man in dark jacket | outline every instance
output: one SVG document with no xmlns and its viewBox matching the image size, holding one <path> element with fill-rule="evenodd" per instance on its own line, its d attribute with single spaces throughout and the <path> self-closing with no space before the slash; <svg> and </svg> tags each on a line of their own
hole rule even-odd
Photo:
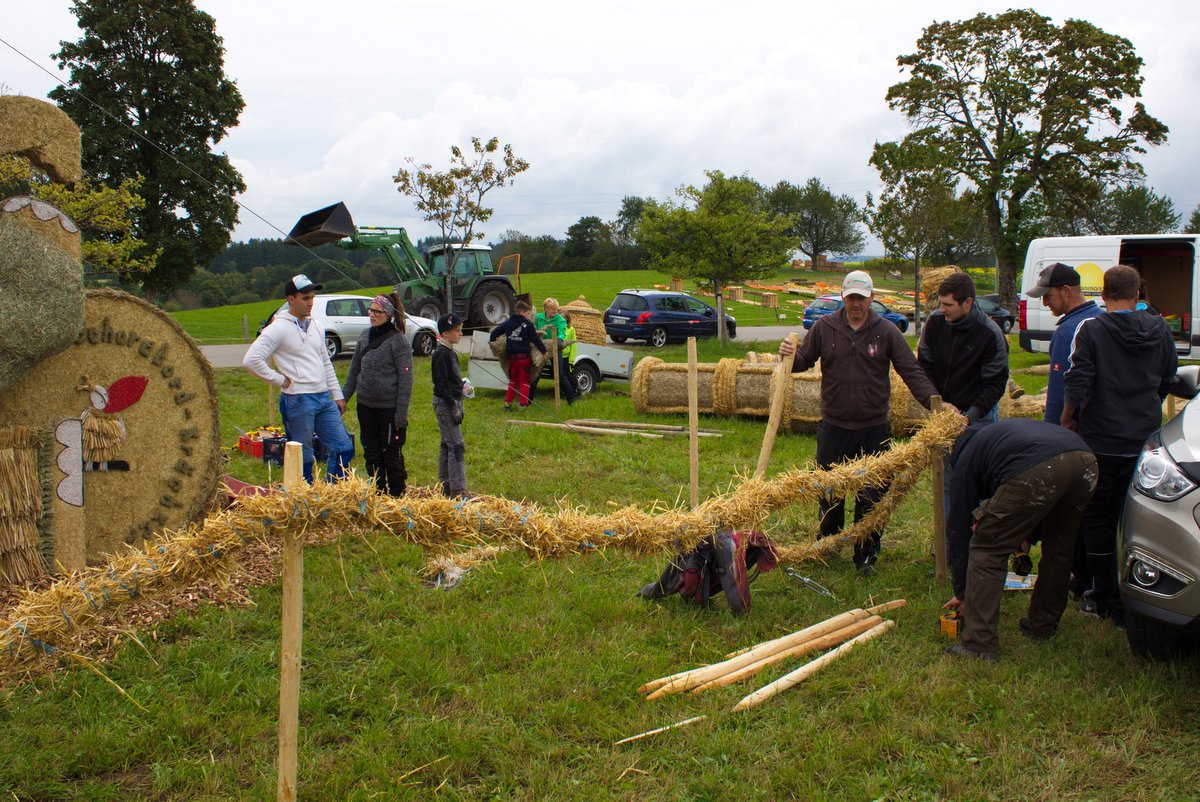
<svg viewBox="0 0 1200 802">
<path fill-rule="evenodd" d="M 958 272 L 947 277 L 938 288 L 939 310 L 932 313 L 925 324 L 918 351 L 918 361 L 944 401 L 954 405 L 971 421 L 980 420 L 992 422 L 998 419 L 997 405 L 1006 388 L 1009 374 L 1007 341 L 999 328 L 976 304 L 976 289 L 969 274 Z"/>
<path fill-rule="evenodd" d="M 852 271 L 845 276 L 842 287 L 843 309 L 819 318 L 798 348 L 785 338 L 778 350 L 784 362 L 792 361 L 792 372 L 803 372 L 821 360 L 821 420 L 817 434 L 817 465 L 823 469 L 845 460 L 884 451 L 892 435 L 888 416 L 891 393 L 890 369 L 893 365 L 916 399 L 927 408 L 935 391 L 897 327 L 871 310 L 874 283 L 866 271 Z M 868 538 L 855 544 L 854 561 L 861 574 L 873 575 L 882 535 L 877 531 Z M 845 500 L 820 502 L 820 538 L 832 535 L 843 529 Z M 856 497 L 854 521 L 860 521 L 886 491 L 886 487 L 860 492 Z"/>
<path fill-rule="evenodd" d="M 1161 317 L 1135 309 L 1141 277 L 1135 268 L 1119 265 L 1105 271 L 1102 295 L 1108 311 L 1083 322 L 1075 333 L 1070 368 L 1065 375 L 1065 400 L 1060 420 L 1062 426 L 1077 431 L 1097 457 L 1100 475 L 1096 493 L 1084 516 L 1081 532 L 1094 586 L 1084 599 L 1085 609 L 1124 626 L 1124 611 L 1117 582 L 1116 531 L 1131 478 L 1144 440 L 1162 424 L 1162 401 L 1174 382 L 1178 359 L 1172 336 Z"/>
<path fill-rule="evenodd" d="M 961 608 L 965 622 L 960 642 L 945 649 L 948 654 L 994 660 L 998 652 L 998 624 L 1008 556 L 1036 525 L 1045 524 L 1038 578 L 1029 605 L 1027 618 L 1020 619 L 1021 632 L 1038 642 L 1053 636 L 1067 602 L 1073 546 L 1080 519 L 1096 485 L 1096 460 L 1081 437 L 1070 431 L 1038 420 L 1011 418 L 989 425 L 973 424 L 957 439 L 951 458 L 953 473 L 947 529 L 948 557 L 955 595 L 944 607 Z"/>
</svg>

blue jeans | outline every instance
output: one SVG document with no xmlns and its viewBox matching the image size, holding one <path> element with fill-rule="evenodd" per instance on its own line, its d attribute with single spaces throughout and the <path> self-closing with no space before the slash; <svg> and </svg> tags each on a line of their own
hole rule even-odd
<svg viewBox="0 0 1200 802">
<path fill-rule="evenodd" d="M 312 444 L 314 431 L 328 452 L 327 482 L 342 479 L 354 455 L 354 447 L 342 420 L 341 413 L 328 392 L 305 394 L 281 394 L 280 398 L 288 437 L 302 444 L 304 479 L 312 484 L 314 455 Z"/>
</svg>

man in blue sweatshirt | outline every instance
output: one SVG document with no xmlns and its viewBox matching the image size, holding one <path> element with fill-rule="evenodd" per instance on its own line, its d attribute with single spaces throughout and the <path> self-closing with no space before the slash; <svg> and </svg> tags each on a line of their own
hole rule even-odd
<svg viewBox="0 0 1200 802">
<path fill-rule="evenodd" d="M 1077 432 L 1096 455 L 1100 475 L 1095 494 L 1084 516 L 1080 531 L 1092 577 L 1092 590 L 1084 595 L 1085 609 L 1124 627 L 1124 608 L 1119 594 L 1116 553 L 1116 535 L 1128 488 L 1144 440 L 1162 424 L 1162 401 L 1175 382 L 1177 356 L 1172 335 L 1161 317 L 1136 308 L 1141 275 L 1132 267 L 1118 265 L 1105 270 L 1102 296 L 1108 311 L 1084 321 L 1076 330 L 1071 355 L 1071 366 L 1065 375 L 1065 400 L 1059 423 Z"/>
<path fill-rule="evenodd" d="M 1077 271 L 1064 263 L 1055 263 L 1041 270 L 1037 284 L 1026 293 L 1032 298 L 1042 298 L 1043 305 L 1049 308 L 1053 315 L 1060 316 L 1050 342 L 1050 371 L 1046 393 L 1045 421 L 1056 425 L 1060 423 L 1064 394 L 1064 375 L 1071 366 L 1071 349 L 1076 330 L 1084 321 L 1102 313 L 1102 309 L 1092 300 L 1086 298 L 1081 289 L 1081 278 Z"/>
</svg>

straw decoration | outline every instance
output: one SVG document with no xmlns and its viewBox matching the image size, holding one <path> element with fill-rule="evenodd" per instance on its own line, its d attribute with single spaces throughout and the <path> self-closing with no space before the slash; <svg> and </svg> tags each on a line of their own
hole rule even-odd
<svg viewBox="0 0 1200 802">
<path fill-rule="evenodd" d="M 28 593 L 13 609 L 10 621 L 0 621 L 0 676 L 18 671 L 42 654 L 56 654 L 72 632 L 90 625 L 103 612 L 137 597 L 164 592 L 203 577 L 227 581 L 231 574 L 231 557 L 247 545 L 282 539 L 284 533 L 304 532 L 308 540 L 335 539 L 349 532 L 384 529 L 441 557 L 465 546 L 478 548 L 462 558 L 473 564 L 495 556 L 490 549 L 519 550 L 539 559 L 617 547 L 639 555 L 689 550 L 718 525 L 749 529 L 759 527 L 772 511 L 798 503 L 813 502 L 828 493 L 847 495 L 891 482 L 892 490 L 860 524 L 839 538 L 783 549 L 784 559 L 805 559 L 831 551 L 851 537 L 863 536 L 882 524 L 931 459 L 940 459 L 961 429 L 961 417 L 948 410 L 933 415 L 914 437 L 884 453 L 843 463 L 826 470 L 793 469 L 769 478 L 745 478 L 727 494 L 709 499 L 693 510 L 656 503 L 645 509 L 632 505 L 598 515 L 560 501 L 554 508 L 483 495 L 465 500 L 420 494 L 396 498 L 376 494 L 371 483 L 355 476 L 336 484 L 320 483 L 266 496 L 243 497 L 236 505 L 179 531 L 166 530 L 157 540 L 110 558 L 107 565 L 89 568 L 58 581 L 44 591 Z"/>
</svg>

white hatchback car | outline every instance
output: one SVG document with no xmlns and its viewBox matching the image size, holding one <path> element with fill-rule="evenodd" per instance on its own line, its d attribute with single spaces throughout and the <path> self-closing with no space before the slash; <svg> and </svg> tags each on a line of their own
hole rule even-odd
<svg viewBox="0 0 1200 802">
<path fill-rule="evenodd" d="M 358 295 L 315 295 L 312 317 L 320 322 L 326 333 L 325 344 L 331 359 L 343 353 L 352 353 L 360 335 L 370 327 L 370 319 L 367 313 L 372 297 Z M 436 322 L 419 316 L 406 315 L 406 334 L 416 356 L 429 356 L 436 345 L 437 335 Z M 286 301 L 276 312 L 286 309 Z"/>
</svg>

